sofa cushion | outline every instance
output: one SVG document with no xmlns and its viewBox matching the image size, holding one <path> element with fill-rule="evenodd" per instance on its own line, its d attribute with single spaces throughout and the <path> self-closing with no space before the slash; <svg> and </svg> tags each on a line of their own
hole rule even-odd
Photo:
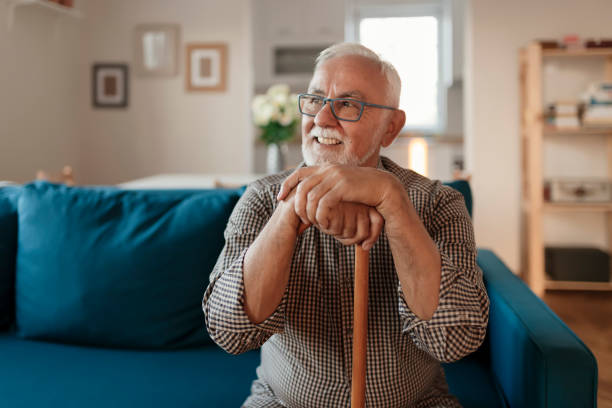
<svg viewBox="0 0 612 408">
<path fill-rule="evenodd" d="M 15 265 L 17 241 L 17 200 L 21 187 L 5 186 L 0 188 L 0 330 L 5 329 L 14 321 L 14 296 L 15 274 Z"/>
<path fill-rule="evenodd" d="M 248 397 L 251 384 L 256 376 L 255 370 L 260 360 L 258 351 L 252 351 L 237 356 L 229 354 L 214 345 L 180 350 L 140 350 L 108 349 L 23 340 L 9 334 L 0 332 L 0 407 L 121 408 L 148 407 L 170 408 L 187 407 L 236 408 Z"/>
<path fill-rule="evenodd" d="M 76 188 L 37 182 L 24 187 L 18 202 L 18 248 L 16 274 L 16 320 L 18 337 L 113 347 L 144 348 L 174 348 L 200 345 L 211 341 L 206 332 L 201 305 L 202 297 L 208 283 L 208 277 L 223 246 L 223 232 L 230 213 L 238 198 L 238 192 L 234 190 L 167 191 L 132 191 L 109 188 Z"/>
</svg>

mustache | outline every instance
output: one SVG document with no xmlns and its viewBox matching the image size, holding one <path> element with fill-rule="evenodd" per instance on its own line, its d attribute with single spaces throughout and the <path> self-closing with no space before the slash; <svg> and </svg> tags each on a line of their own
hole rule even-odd
<svg viewBox="0 0 612 408">
<path fill-rule="evenodd" d="M 317 137 L 332 138 L 338 140 L 342 142 L 343 138 L 341 134 L 338 130 L 334 129 L 315 127 L 313 127 L 309 133 L 310 138 L 311 137 Z"/>
</svg>

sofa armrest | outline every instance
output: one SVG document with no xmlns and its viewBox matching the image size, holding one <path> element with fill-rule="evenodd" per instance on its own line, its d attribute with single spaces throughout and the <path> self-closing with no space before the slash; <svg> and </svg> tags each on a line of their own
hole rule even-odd
<svg viewBox="0 0 612 408">
<path fill-rule="evenodd" d="M 490 317 L 488 331 L 491 369 L 502 389 L 510 407 L 596 407 L 597 389 L 597 363 L 592 353 L 584 344 L 555 314 L 546 304 L 542 301 L 490 250 L 479 249 L 477 263 L 483 271 L 484 278 L 490 300 Z"/>
</svg>

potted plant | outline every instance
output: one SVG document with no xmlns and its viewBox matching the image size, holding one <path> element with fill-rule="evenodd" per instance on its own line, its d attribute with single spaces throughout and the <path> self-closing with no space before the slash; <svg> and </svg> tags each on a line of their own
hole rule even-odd
<svg viewBox="0 0 612 408">
<path fill-rule="evenodd" d="M 276 173 L 284 170 L 284 154 L 283 150 L 286 149 L 286 142 L 294 136 L 300 116 L 298 107 L 297 94 L 291 94 L 288 84 L 278 84 L 270 87 L 265 94 L 256 96 L 253 101 L 252 106 L 253 117 L 255 125 L 261 129 L 260 138 L 268 146 L 267 157 L 267 173 Z"/>
</svg>

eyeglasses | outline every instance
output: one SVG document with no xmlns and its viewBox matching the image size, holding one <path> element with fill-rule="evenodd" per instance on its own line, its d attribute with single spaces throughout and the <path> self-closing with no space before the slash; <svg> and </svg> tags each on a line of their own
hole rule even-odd
<svg viewBox="0 0 612 408">
<path fill-rule="evenodd" d="M 304 115 L 314 117 L 324 107 L 327 102 L 330 102 L 331 110 L 335 118 L 339 120 L 355 122 L 360 120 L 365 106 L 385 109 L 396 110 L 395 108 L 388 106 L 369 103 L 349 98 L 326 98 L 320 95 L 308 94 L 303 93 L 298 95 L 298 102 L 300 113 Z"/>
</svg>

